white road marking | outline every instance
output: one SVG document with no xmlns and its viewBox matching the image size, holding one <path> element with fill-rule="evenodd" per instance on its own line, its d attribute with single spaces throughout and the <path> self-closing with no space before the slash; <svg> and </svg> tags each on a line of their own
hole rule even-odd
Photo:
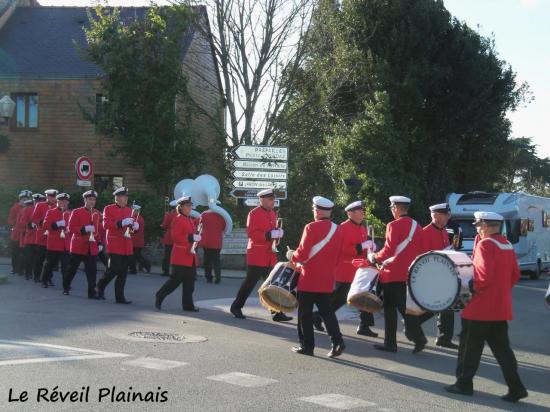
<svg viewBox="0 0 550 412">
<path fill-rule="evenodd" d="M 131 356 L 127 354 L 114 353 L 94 350 L 74 347 L 22 341 L 2 340 L 0 338 L 0 346 L 5 345 L 12 348 L 17 347 L 21 347 L 30 348 L 39 351 L 42 356 L 45 349 L 49 349 L 83 353 L 78 355 L 59 356 L 43 357 L 45 356 L 33 357 L 28 357 L 17 359 L 0 360 L 0 366 L 17 365 L 21 364 L 40 363 L 77 360 L 100 359 L 123 357 Z"/>
<path fill-rule="evenodd" d="M 245 373 L 236 372 L 229 373 L 207 377 L 207 379 L 228 383 L 234 385 L 245 387 L 258 387 L 268 385 L 277 382 L 277 380 L 272 379 Z"/>
<path fill-rule="evenodd" d="M 129 365 L 151 369 L 160 370 L 165 370 L 187 365 L 187 363 L 183 362 L 168 360 L 161 359 L 155 358 L 143 357 L 133 360 L 124 362 L 125 365 Z"/>
<path fill-rule="evenodd" d="M 371 407 L 376 405 L 375 403 L 366 401 L 361 399 L 338 394 L 324 394 L 320 395 L 298 398 L 303 401 L 313 403 L 325 407 L 329 408 L 345 410 L 357 408 Z"/>
</svg>

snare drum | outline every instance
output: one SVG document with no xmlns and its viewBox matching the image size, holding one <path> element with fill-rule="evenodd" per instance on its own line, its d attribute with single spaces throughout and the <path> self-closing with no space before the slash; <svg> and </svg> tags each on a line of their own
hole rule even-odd
<svg viewBox="0 0 550 412">
<path fill-rule="evenodd" d="M 470 258 L 464 253 L 452 250 L 444 250 L 440 251 L 432 251 L 418 256 L 409 268 L 408 290 L 411 298 L 421 309 L 431 312 L 441 312 L 451 308 L 466 291 L 462 285 L 467 283 L 473 276 L 473 264 Z"/>
<path fill-rule="evenodd" d="M 277 312 L 292 312 L 297 308 L 298 304 L 296 297 L 296 290 L 298 281 L 299 273 L 291 268 L 286 266 L 286 262 L 279 262 L 274 267 L 265 281 L 259 289 L 260 304 L 268 309 Z"/>
<path fill-rule="evenodd" d="M 372 267 L 364 267 L 357 270 L 349 291 L 347 298 L 348 305 L 355 307 L 361 311 L 373 313 L 381 311 L 383 307 L 383 299 L 382 294 L 378 287 L 378 282 L 379 274 L 378 270 Z"/>
</svg>

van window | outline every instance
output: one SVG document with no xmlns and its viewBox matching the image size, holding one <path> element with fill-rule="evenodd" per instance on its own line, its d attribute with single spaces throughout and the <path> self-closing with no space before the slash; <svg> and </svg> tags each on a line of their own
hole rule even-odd
<svg viewBox="0 0 550 412">
<path fill-rule="evenodd" d="M 464 239 L 473 239 L 477 235 L 477 231 L 475 227 L 472 223 L 473 223 L 473 219 L 471 220 L 456 220 L 456 223 L 460 226 L 462 233 Z"/>
<path fill-rule="evenodd" d="M 543 211 L 543 227 L 549 227 L 550 225 L 550 213 L 546 211 Z"/>
<path fill-rule="evenodd" d="M 521 221 L 519 219 L 516 219 L 512 220 L 506 220 L 505 223 L 505 234 L 503 229 L 503 233 L 512 244 L 519 242 Z"/>
</svg>

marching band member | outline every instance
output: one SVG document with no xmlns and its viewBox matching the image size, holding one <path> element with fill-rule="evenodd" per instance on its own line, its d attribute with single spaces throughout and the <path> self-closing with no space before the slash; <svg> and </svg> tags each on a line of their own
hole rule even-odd
<svg viewBox="0 0 550 412">
<path fill-rule="evenodd" d="M 299 246 L 292 255 L 290 261 L 290 267 L 301 265 L 297 288 L 298 294 L 298 333 L 300 345 L 291 349 L 295 353 L 313 356 L 314 350 L 313 309 L 314 304 L 318 307 L 320 315 L 324 321 L 333 346 L 327 356 L 332 358 L 340 355 L 344 351 L 345 346 L 335 313 L 331 306 L 331 297 L 333 290 L 336 268 L 342 244 L 342 230 L 330 220 L 334 203 L 328 199 L 317 195 L 313 200 L 313 209 L 314 221 L 305 226 Z"/>
<path fill-rule="evenodd" d="M 132 210 L 127 206 L 128 198 L 128 190 L 125 186 L 114 190 L 115 203 L 105 207 L 103 211 L 103 227 L 106 231 L 106 251 L 109 259 L 107 269 L 97 283 L 97 291 L 99 298 L 104 300 L 104 290 L 112 279 L 116 277 L 115 286 L 115 302 L 121 304 L 129 304 L 132 302 L 125 299 L 124 290 L 130 257 L 133 253 L 133 248 L 131 236 L 126 236 L 126 230 L 131 227 L 134 230 L 139 230 L 139 225 L 132 216 Z"/>
<path fill-rule="evenodd" d="M 173 243 L 171 236 L 171 224 L 174 218 L 177 214 L 175 209 L 176 205 L 176 200 L 172 200 L 169 204 L 170 207 L 175 208 L 165 213 L 161 226 L 161 228 L 165 231 L 163 237 L 162 242 L 164 246 L 164 254 L 162 264 L 162 269 L 163 271 L 162 276 L 169 276 L 170 263 L 170 259 Z"/>
<path fill-rule="evenodd" d="M 363 257 L 367 251 L 376 251 L 376 247 L 373 241 L 368 239 L 368 235 L 366 227 L 362 224 L 365 215 L 363 202 L 359 200 L 351 203 L 345 207 L 348 219 L 339 225 L 343 238 L 339 261 L 335 271 L 335 286 L 331 296 L 330 307 L 335 312 L 346 304 L 349 290 L 357 269 L 352 265 L 352 260 Z M 357 330 L 357 334 L 376 338 L 379 335 L 369 328 L 374 325 L 374 318 L 372 314 L 368 312 L 360 312 L 361 323 Z M 323 332 L 322 319 L 318 311 L 314 311 L 314 327 Z"/>
<path fill-rule="evenodd" d="M 88 285 L 88 299 L 99 299 L 96 290 L 97 262 L 96 255 L 97 257 L 100 238 L 99 232 L 100 220 L 100 213 L 95 207 L 97 197 L 97 193 L 93 190 L 88 190 L 82 194 L 84 206 L 76 209 L 71 214 L 68 223 L 70 234 L 70 257 L 68 266 L 63 281 L 63 294 L 68 295 L 71 288 L 71 284 L 74 277 L 81 262 L 84 262 L 84 267 Z"/>
<path fill-rule="evenodd" d="M 19 214 L 17 224 L 20 233 L 20 247 L 23 247 L 21 270 L 24 272 L 26 280 L 30 280 L 32 277 L 33 260 L 34 256 L 35 240 L 34 230 L 32 227 L 32 211 L 33 213 L 35 203 L 33 199 L 27 199 L 24 203 L 25 207 Z"/>
<path fill-rule="evenodd" d="M 64 232 L 68 222 L 64 219 L 63 215 L 68 206 L 70 196 L 65 193 L 61 193 L 56 196 L 57 203 L 57 207 L 48 210 L 45 216 L 43 225 L 44 229 L 48 231 L 46 247 L 47 250 L 41 276 L 43 287 L 53 286 L 52 278 L 53 274 L 53 268 L 58 265 L 65 249 L 65 239 L 61 237 L 61 233 Z M 62 269 L 62 278 L 64 277 L 64 273 Z"/>
<path fill-rule="evenodd" d="M 137 265 L 139 265 L 141 270 L 145 269 L 149 273 L 151 268 L 151 264 L 147 258 L 142 255 L 142 250 L 145 245 L 144 234 L 144 230 L 145 226 L 143 217 L 140 213 L 136 220 L 139 226 L 139 229 L 131 232 L 133 247 L 133 254 L 130 259 L 130 269 L 129 273 L 133 274 L 137 274 Z M 137 210 L 141 209 L 141 206 L 137 205 L 133 205 L 133 208 Z"/>
<path fill-rule="evenodd" d="M 242 309 L 247 299 L 258 281 L 262 278 L 266 278 L 277 261 L 276 255 L 272 249 L 273 240 L 282 238 L 284 233 L 282 228 L 277 228 L 277 214 L 274 210 L 275 200 L 275 195 L 273 189 L 265 189 L 256 193 L 259 199 L 260 205 L 249 212 L 247 219 L 247 228 L 248 240 L 246 260 L 247 262 L 247 273 L 245 278 L 230 309 L 231 313 L 237 318 L 243 319 L 247 318 L 242 314 Z M 293 319 L 281 312 L 273 314 L 272 319 L 277 322 L 288 321 Z"/>
<path fill-rule="evenodd" d="M 379 263 L 383 265 L 379 277 L 384 297 L 383 305 L 384 309 L 385 333 L 383 345 L 374 345 L 375 349 L 391 352 L 397 352 L 396 332 L 397 328 L 397 311 L 399 311 L 404 319 L 407 333 L 415 343 L 414 353 L 421 351 L 427 342 L 426 338 L 422 338 L 418 332 L 419 326 L 418 321 L 415 317 L 406 314 L 406 307 L 408 268 L 415 258 L 423 252 L 422 228 L 413 219 L 408 216 L 408 211 L 411 200 L 403 196 L 390 196 L 390 209 L 395 220 L 387 224 L 385 245 L 379 253 L 368 253 L 368 260 L 374 264 Z"/>
<path fill-rule="evenodd" d="M 18 202 L 13 204 L 9 211 L 8 218 L 8 227 L 10 231 L 10 242 L 11 260 L 12 268 L 11 273 L 14 274 L 18 272 L 20 266 L 21 254 L 21 250 L 19 246 L 20 233 L 16 226 L 17 222 L 17 218 L 19 214 L 24 208 L 24 203 L 28 198 L 28 190 L 24 190 L 19 193 Z"/>
<path fill-rule="evenodd" d="M 203 262 L 207 283 L 212 283 L 212 268 L 214 269 L 215 277 L 215 283 L 219 285 L 221 278 L 221 269 L 220 254 L 223 244 L 223 234 L 226 227 L 225 219 L 219 214 L 211 210 L 206 210 L 201 214 L 200 221 L 202 225 L 202 238 L 199 246 L 203 248 L 204 252 L 204 262 Z"/>
<path fill-rule="evenodd" d="M 445 388 L 449 393 L 473 395 L 473 379 L 479 366 L 485 342 L 487 342 L 500 366 L 508 388 L 508 393 L 501 398 L 509 402 L 516 402 L 529 395 L 518 374 L 516 358 L 510 346 L 508 331 L 508 321 L 512 319 L 512 289 L 521 276 L 513 246 L 500 233 L 500 228 L 503 222 L 503 217 L 497 213 L 479 211 L 474 213 L 476 228 L 480 239 L 476 245 L 473 259 L 474 273 L 470 286 L 473 296 L 462 312 L 462 326 L 456 372 L 456 383 Z"/>
<path fill-rule="evenodd" d="M 156 293 L 155 307 L 160 310 L 162 303 L 166 296 L 173 292 L 182 283 L 182 307 L 184 311 L 198 312 L 198 308 L 194 306 L 193 299 L 194 285 L 196 277 L 196 273 L 197 255 L 191 250 L 194 243 L 201 241 L 201 235 L 196 233 L 196 227 L 191 217 L 192 201 L 190 196 L 184 196 L 177 200 L 177 214 L 171 224 L 171 236 L 173 240 L 173 245 L 170 262 L 172 266 L 170 277 Z"/>
<path fill-rule="evenodd" d="M 58 194 L 58 191 L 54 189 L 49 189 L 44 192 L 46 196 L 46 202 L 40 201 L 35 205 L 32 216 L 32 224 L 35 229 L 35 250 L 33 266 L 34 278 L 34 282 L 40 282 L 40 277 L 42 273 L 43 265 L 46 254 L 46 236 L 45 231 L 47 230 L 43 227 L 45 216 L 48 210 L 56 207 L 57 205 L 56 195 Z"/>
<path fill-rule="evenodd" d="M 423 232 L 424 252 L 448 249 L 450 247 L 449 234 L 446 228 L 447 223 L 450 218 L 450 209 L 447 203 L 441 203 L 429 207 L 431 215 L 431 223 L 427 225 L 423 228 Z M 454 312 L 451 308 L 438 314 L 438 320 L 437 325 L 439 333 L 435 343 L 438 346 L 455 349 L 459 346 L 452 342 L 454 327 Z M 420 325 L 434 316 L 432 312 L 427 312 L 419 317 L 419 323 Z M 423 334 L 421 327 L 420 332 Z"/>
</svg>

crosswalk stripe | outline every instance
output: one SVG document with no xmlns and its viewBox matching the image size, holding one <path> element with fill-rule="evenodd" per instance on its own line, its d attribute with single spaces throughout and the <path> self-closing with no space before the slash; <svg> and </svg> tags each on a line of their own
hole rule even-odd
<svg viewBox="0 0 550 412">
<path fill-rule="evenodd" d="M 183 362 L 161 359 L 147 357 L 143 357 L 128 361 L 122 364 L 152 369 L 159 370 L 165 370 L 187 365 L 187 363 Z"/>
<path fill-rule="evenodd" d="M 316 404 L 324 407 L 336 409 L 346 410 L 350 409 L 376 406 L 376 404 L 372 402 L 367 401 L 357 398 L 350 397 L 345 395 L 335 394 L 323 394 L 307 397 L 298 398 L 303 401 Z"/>
<path fill-rule="evenodd" d="M 206 378 L 211 380 L 223 382 L 234 385 L 245 387 L 258 387 L 268 385 L 277 382 L 277 380 L 240 372 L 232 372 L 224 374 L 211 376 Z"/>
</svg>

